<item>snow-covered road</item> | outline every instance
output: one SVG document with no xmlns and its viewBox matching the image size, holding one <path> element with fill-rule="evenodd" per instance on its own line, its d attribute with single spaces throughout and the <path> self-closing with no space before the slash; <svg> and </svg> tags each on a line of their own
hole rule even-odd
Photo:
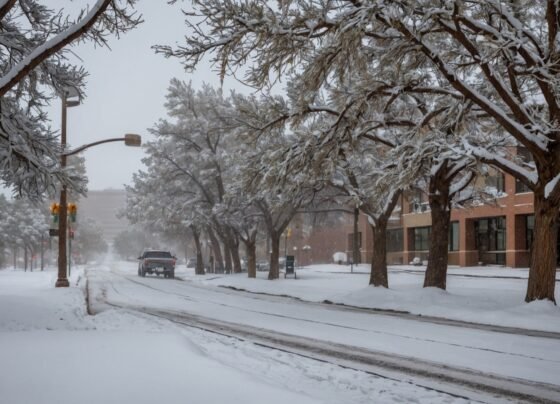
<svg viewBox="0 0 560 404">
<path fill-rule="evenodd" d="M 430 323 L 414 320 L 339 308 L 335 306 L 312 304 L 282 297 L 247 293 L 184 281 L 172 281 L 154 277 L 142 278 L 137 277 L 135 264 L 114 263 L 104 268 L 98 267 L 87 272 L 91 291 L 90 302 L 96 311 L 103 310 L 102 302 L 148 309 L 187 313 L 206 318 L 313 339 L 433 362 L 453 367 L 469 369 L 480 372 L 544 383 L 559 384 L 560 362 L 560 340 L 553 338 L 540 338 Z"/>
</svg>

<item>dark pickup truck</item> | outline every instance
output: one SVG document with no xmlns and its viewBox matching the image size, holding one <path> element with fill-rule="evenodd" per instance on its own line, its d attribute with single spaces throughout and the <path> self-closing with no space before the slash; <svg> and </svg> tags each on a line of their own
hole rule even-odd
<svg viewBox="0 0 560 404">
<path fill-rule="evenodd" d="M 143 277 L 147 274 L 154 274 L 158 275 L 163 274 L 167 278 L 174 278 L 176 258 L 169 251 L 157 250 L 145 250 L 139 258 L 138 275 Z"/>
</svg>

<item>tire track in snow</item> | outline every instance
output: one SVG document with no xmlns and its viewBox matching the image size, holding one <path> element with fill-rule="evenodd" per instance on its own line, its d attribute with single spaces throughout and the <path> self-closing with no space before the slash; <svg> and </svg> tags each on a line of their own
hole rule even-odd
<svg viewBox="0 0 560 404">
<path fill-rule="evenodd" d="M 536 403 L 559 403 L 560 386 L 500 376 L 468 369 L 463 369 L 424 360 L 376 351 L 363 348 L 282 333 L 245 325 L 218 320 L 182 312 L 106 302 L 112 307 L 134 311 L 168 320 L 176 324 L 250 342 L 262 347 L 279 350 L 304 357 L 359 371 L 363 371 L 379 377 L 406 382 L 425 388 L 460 398 L 492 403 L 499 399 L 513 400 L 517 402 Z"/>
<path fill-rule="evenodd" d="M 559 402 L 560 386 L 492 375 L 466 369 L 460 369 L 419 359 L 406 357 L 350 346 L 307 338 L 209 318 L 184 312 L 156 309 L 148 307 L 107 302 L 111 306 L 139 312 L 163 318 L 179 324 L 247 341 L 273 349 L 277 349 L 356 370 L 361 370 L 384 377 L 395 372 L 399 373 L 398 380 L 404 380 L 408 377 L 421 378 L 421 386 L 452 394 L 459 389 L 473 390 L 473 395 L 467 396 L 471 399 L 476 398 L 476 390 L 501 397 L 535 403 L 550 403 Z M 131 282 L 158 292 L 175 295 L 182 298 L 187 298 L 184 294 L 162 289 L 119 273 L 119 276 Z M 334 326 L 341 325 L 246 309 L 242 307 L 235 307 L 245 311 Z M 188 298 L 193 301 L 229 306 L 221 302 Z M 321 306 L 325 309 L 334 307 L 329 305 L 301 302 Z M 489 349 L 467 347 L 505 354 L 511 354 Z M 419 338 L 412 338 L 422 341 L 442 342 Z M 225 294 L 238 294 L 241 292 L 231 291 Z M 460 347 L 466 347 L 460 344 L 448 344 Z M 196 285 L 197 289 L 210 289 Z M 345 328 L 361 330 L 363 329 L 341 326 Z M 528 358 L 533 357 L 525 355 L 518 355 Z M 464 397 L 460 393 L 456 397 Z M 211 290 L 216 291 L 212 286 Z"/>
</svg>

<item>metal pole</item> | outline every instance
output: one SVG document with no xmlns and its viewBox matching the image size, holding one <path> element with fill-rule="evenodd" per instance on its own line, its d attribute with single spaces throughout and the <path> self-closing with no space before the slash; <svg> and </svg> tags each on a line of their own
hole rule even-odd
<svg viewBox="0 0 560 404">
<path fill-rule="evenodd" d="M 69 282 L 67 278 L 67 250 L 66 246 L 67 240 L 67 192 L 66 185 L 62 185 L 60 193 L 59 212 L 59 232 L 58 236 L 59 240 L 58 263 L 58 278 L 54 287 L 69 287 Z M 67 108 L 66 101 L 66 93 L 62 97 L 62 109 L 61 132 L 61 148 L 64 153 L 66 146 L 66 112 Z M 61 168 L 63 171 L 66 166 L 66 157 L 63 153 L 61 156 Z"/>
<path fill-rule="evenodd" d="M 71 226 L 68 226 L 68 230 L 70 234 L 68 238 L 68 277 L 72 276 L 71 275 L 72 254 L 72 239 L 71 235 L 72 231 Z"/>
<path fill-rule="evenodd" d="M 41 234 L 41 271 L 45 270 L 44 269 L 44 234 Z"/>
</svg>

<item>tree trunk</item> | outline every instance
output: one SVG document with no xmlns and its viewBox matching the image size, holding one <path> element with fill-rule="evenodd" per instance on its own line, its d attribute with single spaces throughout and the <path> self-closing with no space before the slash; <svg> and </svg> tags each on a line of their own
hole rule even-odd
<svg viewBox="0 0 560 404">
<path fill-rule="evenodd" d="M 233 273 L 241 273 L 242 271 L 240 258 L 239 251 L 239 239 L 235 233 L 232 229 L 228 228 L 226 231 L 226 236 L 225 238 L 228 245 L 229 252 L 230 250 Z"/>
<path fill-rule="evenodd" d="M 246 252 L 248 263 L 247 262 L 248 268 L 248 277 L 251 278 L 256 278 L 256 243 L 253 241 L 247 241 L 249 242 L 245 242 Z"/>
<path fill-rule="evenodd" d="M 388 275 L 387 270 L 386 247 L 386 238 L 387 220 L 378 220 L 375 225 L 372 225 L 373 237 L 373 252 L 369 284 L 375 286 L 380 286 L 388 288 Z"/>
<path fill-rule="evenodd" d="M 431 210 L 432 227 L 431 228 L 428 262 L 425 274 L 424 287 L 435 287 L 446 290 L 446 282 L 448 259 L 449 227 L 450 227 L 450 210 L 449 189 L 448 185 L 438 183 L 437 179 L 432 179 L 430 186 L 429 202 Z"/>
<path fill-rule="evenodd" d="M 24 253 L 24 271 L 26 272 L 28 268 L 28 250 L 26 246 L 23 247 Z"/>
<path fill-rule="evenodd" d="M 281 234 L 276 232 L 271 235 L 271 247 L 270 264 L 270 268 L 268 278 L 270 280 L 279 279 L 279 264 L 280 244 L 280 240 Z"/>
<path fill-rule="evenodd" d="M 232 273 L 232 257 L 230 248 L 227 242 L 227 240 L 223 240 L 224 260 L 225 272 L 229 274 Z"/>
<path fill-rule="evenodd" d="M 207 232 L 210 239 L 213 253 L 214 261 L 214 266 L 215 272 L 223 273 L 224 269 L 223 260 L 223 256 L 222 256 L 220 244 L 214 232 L 211 228 L 207 228 Z"/>
<path fill-rule="evenodd" d="M 196 255 L 197 259 L 195 269 L 195 274 L 197 275 L 201 275 L 205 274 L 203 256 L 202 252 L 202 248 L 200 240 L 200 231 L 196 231 L 192 228 L 193 237 L 195 242 L 196 250 Z"/>
<path fill-rule="evenodd" d="M 184 255 L 185 259 L 187 259 L 189 258 L 188 247 L 188 242 L 185 240 L 183 243 L 183 247 Z"/>
<path fill-rule="evenodd" d="M 388 288 L 387 262 L 386 255 L 386 236 L 387 226 L 392 213 L 401 195 L 401 191 L 398 190 L 387 195 L 387 203 L 384 207 L 383 211 L 374 221 L 372 227 L 374 240 L 373 241 L 373 252 L 369 285 L 380 286 Z M 375 218 L 377 209 L 366 203 L 362 205 L 362 211 L 371 217 Z"/>
<path fill-rule="evenodd" d="M 543 190 L 534 192 L 534 207 L 535 221 L 533 241 L 533 246 L 531 254 L 531 262 L 526 296 L 525 301 L 530 302 L 536 300 L 548 299 L 556 303 L 554 294 L 555 288 L 555 283 L 557 255 L 558 219 L 560 205 L 552 201 L 544 198 Z"/>
<path fill-rule="evenodd" d="M 232 257 L 233 268 L 233 272 L 236 273 L 241 273 L 242 271 L 240 258 L 239 251 L 239 243 L 235 243 L 231 245 L 230 249 Z"/>
<path fill-rule="evenodd" d="M 359 240 L 358 224 L 359 216 L 359 208 L 355 208 L 354 210 L 353 239 L 353 247 L 352 256 L 353 264 L 357 265 L 361 263 L 361 258 Z"/>
</svg>

